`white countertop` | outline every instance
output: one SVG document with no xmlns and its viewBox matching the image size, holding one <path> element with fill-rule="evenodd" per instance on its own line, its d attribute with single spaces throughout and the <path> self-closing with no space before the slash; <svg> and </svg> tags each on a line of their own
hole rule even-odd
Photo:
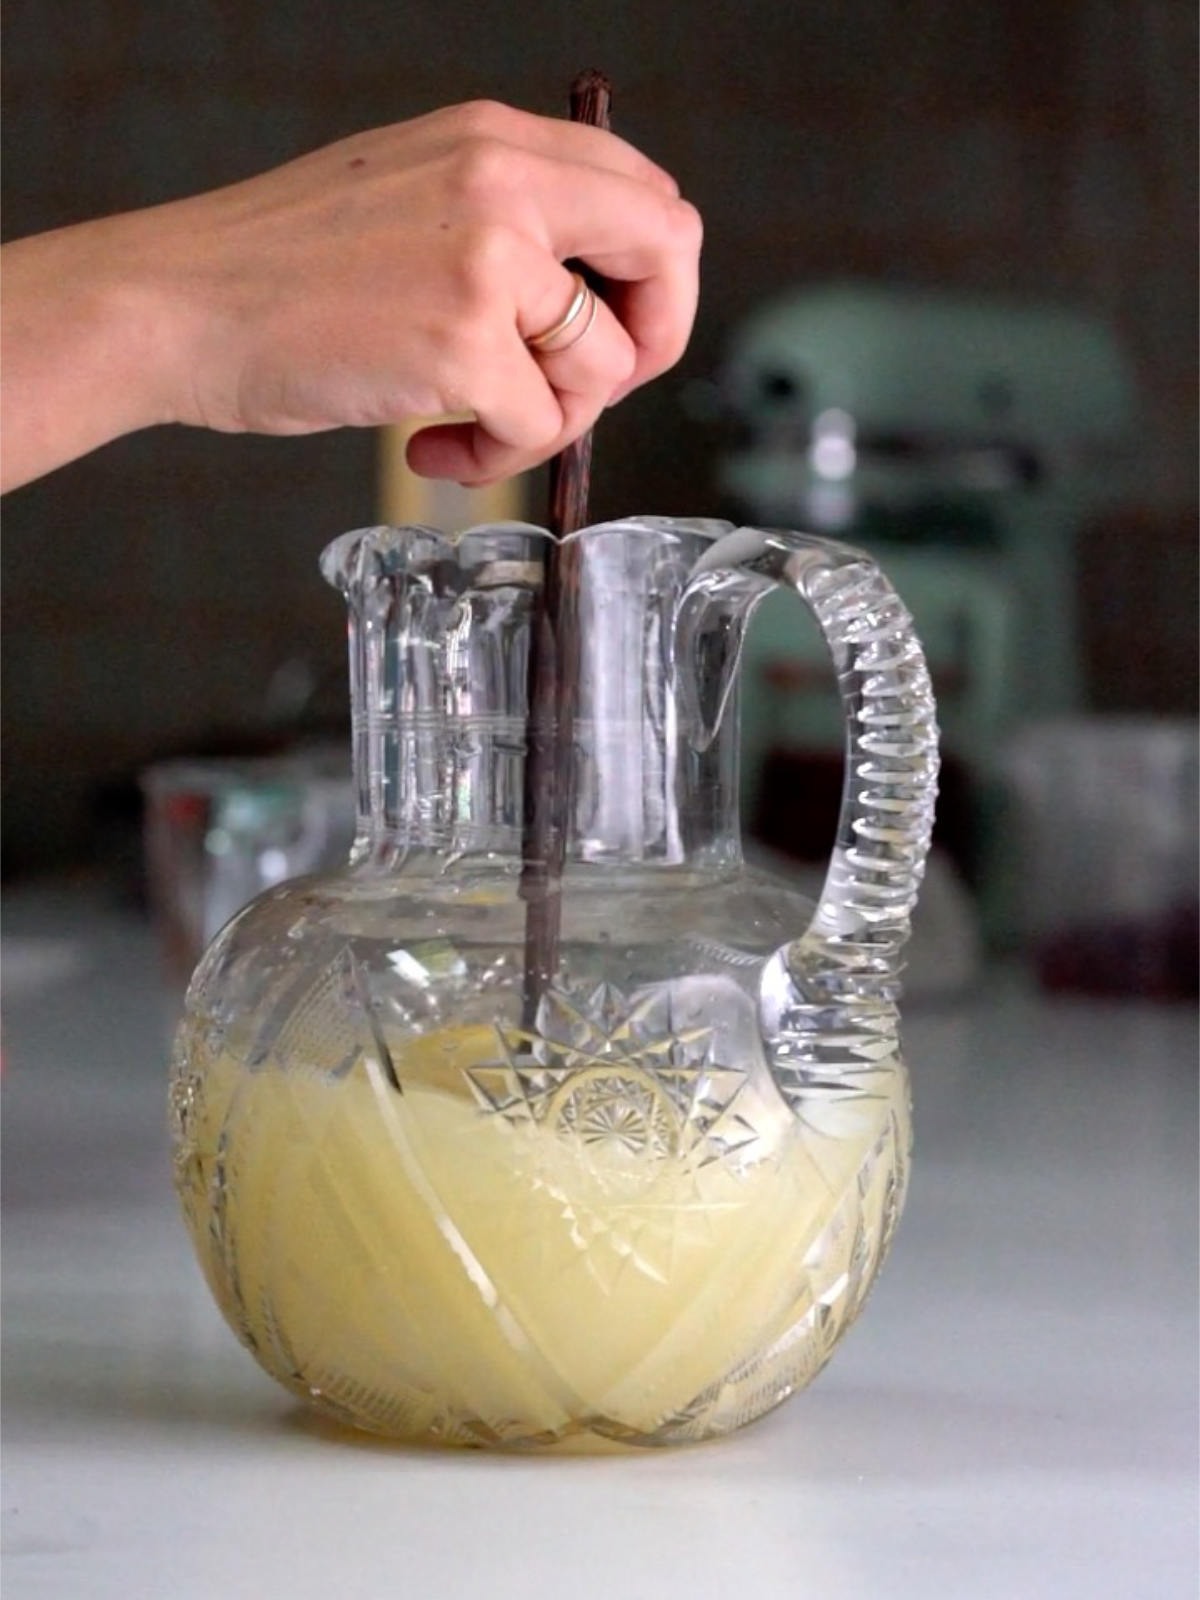
<svg viewBox="0 0 1200 1600">
<path fill-rule="evenodd" d="M 727 1600 L 916 1596 L 976 1600 L 1191 1600 L 1197 1590 L 1197 1030 L 1192 1009 L 1045 1003 L 1002 975 L 972 1004 L 910 1014 L 906 1034 L 916 1091 L 917 1149 L 913 1190 L 893 1254 L 865 1315 L 815 1386 L 742 1435 L 691 1451 L 581 1460 L 411 1452 L 326 1431 L 262 1375 L 219 1320 L 195 1267 L 170 1188 L 164 1138 L 164 1006 L 149 934 L 137 921 L 47 895 L 10 898 L 6 908 L 4 1143 L 3 1592 L 6 1600 L 393 1600 L 542 1600 Z"/>
</svg>

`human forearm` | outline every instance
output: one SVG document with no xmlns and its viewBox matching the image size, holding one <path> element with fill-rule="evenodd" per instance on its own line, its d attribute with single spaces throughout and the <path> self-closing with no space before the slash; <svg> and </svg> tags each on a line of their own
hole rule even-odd
<svg viewBox="0 0 1200 1600">
<path fill-rule="evenodd" d="M 673 365 L 684 349 L 696 307 L 701 222 L 667 174 L 612 134 L 487 103 L 474 103 L 358 135 L 226 189 L 16 243 L 3 252 L 3 484 L 12 487 L 126 432 L 166 420 L 227 431 L 291 434 L 468 413 L 473 420 L 424 429 L 409 444 L 409 462 L 418 472 L 479 484 L 529 469 L 590 428 L 603 408 Z M 580 260 L 606 281 L 604 297 L 592 300 L 582 335 L 558 346 L 541 344 L 577 294 L 567 260 Z"/>
<path fill-rule="evenodd" d="M 154 283 L 144 251 L 150 238 L 141 214 L 86 223 L 6 245 L 0 253 L 0 361 L 3 366 L 0 479 L 5 490 L 32 479 L 123 434 L 172 418 L 162 377 L 174 338 L 169 312 Z"/>
</svg>

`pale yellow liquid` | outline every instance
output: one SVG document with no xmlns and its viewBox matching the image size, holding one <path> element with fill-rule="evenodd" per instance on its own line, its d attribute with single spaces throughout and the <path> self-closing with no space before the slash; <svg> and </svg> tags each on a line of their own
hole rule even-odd
<svg viewBox="0 0 1200 1600">
<path fill-rule="evenodd" d="M 866 1293 L 901 1203 L 909 1134 L 903 1069 L 888 1070 L 840 1134 L 808 1126 L 761 1087 L 747 1087 L 737 1104 L 742 1150 L 722 1159 L 716 1144 L 680 1155 L 679 1135 L 643 1083 L 632 1105 L 611 1094 L 615 1080 L 600 1068 L 542 1121 L 516 1121 L 481 1106 L 468 1090 L 463 1070 L 497 1055 L 491 1028 L 452 1028 L 392 1047 L 401 1092 L 367 1054 L 342 1079 L 297 1068 L 248 1071 L 226 1054 L 193 1061 L 186 1136 L 178 1148 L 178 1181 L 190 1229 L 206 1275 L 228 1319 L 269 1372 L 344 1420 L 409 1439 L 465 1443 L 546 1443 L 594 1438 L 655 1442 L 708 1436 L 751 1419 L 813 1375 Z"/>
</svg>

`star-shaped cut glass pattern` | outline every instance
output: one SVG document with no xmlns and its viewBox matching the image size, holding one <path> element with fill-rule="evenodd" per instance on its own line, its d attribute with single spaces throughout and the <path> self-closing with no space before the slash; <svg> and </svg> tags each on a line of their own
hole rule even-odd
<svg viewBox="0 0 1200 1600">
<path fill-rule="evenodd" d="M 691 1021 L 677 1025 L 669 982 L 627 997 L 614 985 L 603 983 L 584 996 L 551 990 L 543 999 L 535 1031 L 498 1023 L 496 1057 L 463 1070 L 479 1106 L 517 1125 L 549 1127 L 606 1157 L 622 1154 L 646 1164 L 668 1158 L 697 1170 L 747 1149 L 758 1140 L 754 1126 L 739 1114 L 737 1103 L 747 1080 L 744 1067 L 720 1060 L 714 1029 Z"/>
</svg>

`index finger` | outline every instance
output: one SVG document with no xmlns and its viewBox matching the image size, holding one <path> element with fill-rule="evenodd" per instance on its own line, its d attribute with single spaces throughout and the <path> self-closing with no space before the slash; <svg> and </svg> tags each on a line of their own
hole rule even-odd
<svg viewBox="0 0 1200 1600">
<path fill-rule="evenodd" d="M 623 393 L 668 370 L 682 355 L 693 327 L 699 295 L 699 260 L 703 229 L 698 211 L 681 198 L 666 195 L 621 174 L 582 171 L 578 166 L 538 162 L 527 172 L 509 213 L 514 223 L 540 239 L 559 259 L 579 259 L 606 281 L 604 298 L 633 339 L 637 354 L 636 367 Z"/>
<path fill-rule="evenodd" d="M 605 299 L 634 342 L 636 358 L 633 374 L 610 396 L 609 405 L 615 404 L 636 388 L 671 368 L 682 358 L 691 335 L 699 300 L 699 258 L 681 253 L 666 260 L 656 276 L 635 282 L 611 282 L 605 286 Z"/>
<path fill-rule="evenodd" d="M 679 185 L 667 171 L 627 141 L 612 132 L 582 123 L 531 113 L 496 102 L 482 101 L 464 104 L 432 115 L 430 121 L 440 121 L 460 137 L 490 139 L 514 145 L 541 156 L 592 166 L 642 181 L 673 198 L 679 195 Z"/>
<path fill-rule="evenodd" d="M 529 147 L 546 154 L 613 171 L 650 184 L 672 198 L 680 196 L 680 186 L 672 175 L 619 135 L 587 124 L 552 118 L 532 118 L 539 126 L 531 131 Z"/>
</svg>

